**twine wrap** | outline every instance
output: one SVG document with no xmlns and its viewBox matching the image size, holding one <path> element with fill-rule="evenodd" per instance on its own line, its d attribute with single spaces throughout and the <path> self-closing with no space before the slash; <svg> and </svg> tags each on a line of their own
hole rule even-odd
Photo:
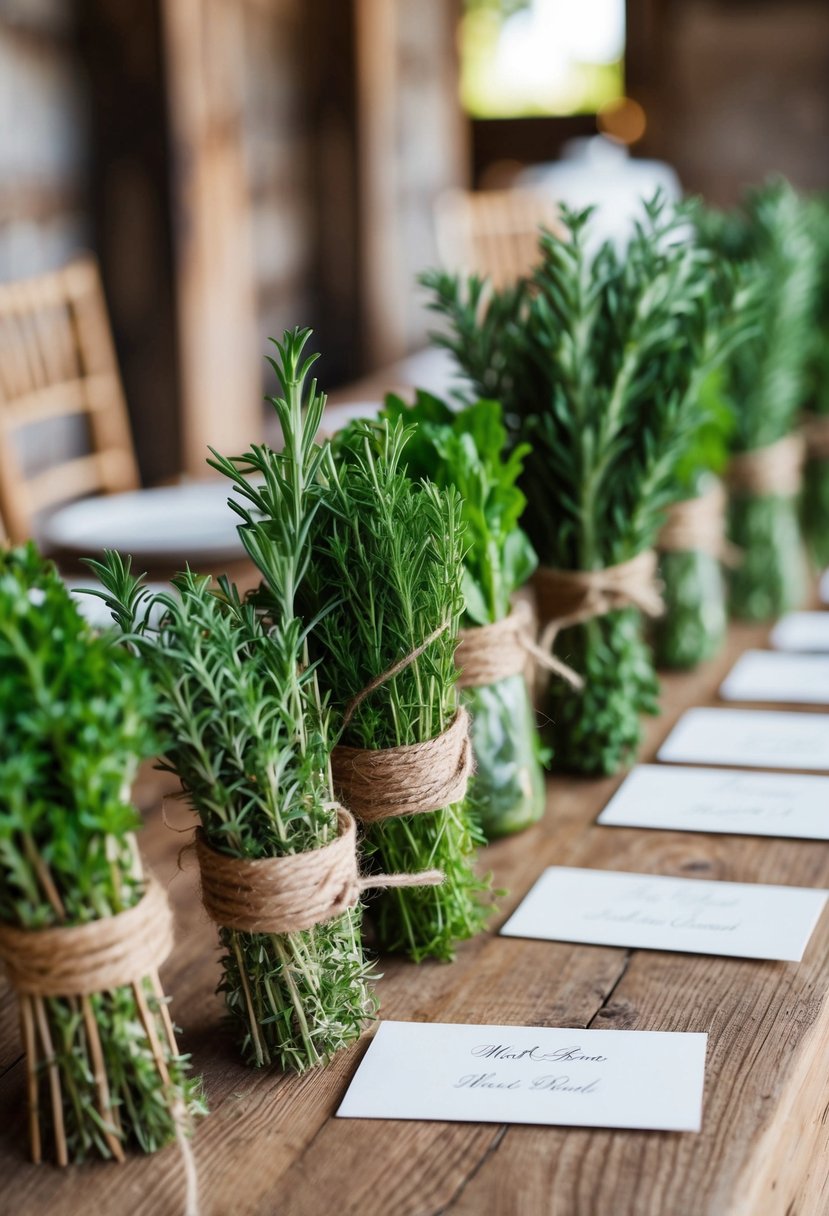
<svg viewBox="0 0 829 1216">
<path fill-rule="evenodd" d="M 458 687 L 483 687 L 515 675 L 523 675 L 529 658 L 534 659 L 537 665 L 571 682 L 572 673 L 569 668 L 554 656 L 538 646 L 531 632 L 532 612 L 526 600 L 518 600 L 507 617 L 496 622 L 459 631 L 455 662 L 460 671 Z"/>
<path fill-rule="evenodd" d="M 800 435 L 792 434 L 770 445 L 733 455 L 729 463 L 727 474 L 728 485 L 732 492 L 738 495 L 764 497 L 769 496 L 792 497 L 800 492 L 805 448 L 804 438 Z"/>
<path fill-rule="evenodd" d="M 658 538 L 657 547 L 660 552 L 701 552 L 709 554 L 727 565 L 736 565 L 739 559 L 738 549 L 727 541 L 725 533 L 725 511 L 727 500 L 724 488 L 719 481 L 711 489 L 696 497 L 674 503 L 666 511 L 664 524 Z"/>
<path fill-rule="evenodd" d="M 646 550 L 625 562 L 604 569 L 587 571 L 558 569 L 540 566 L 534 577 L 539 615 L 543 628 L 540 641 L 542 650 L 550 653 L 559 631 L 628 607 L 636 607 L 647 616 L 656 617 L 662 614 L 664 607 L 657 578 L 657 554 L 652 550 Z M 584 680 L 567 666 L 571 684 L 580 689 Z"/>
<path fill-rule="evenodd" d="M 208 843 L 201 828 L 196 833 L 196 852 L 200 870 L 203 904 L 210 918 L 220 926 L 245 932 L 285 934 L 304 930 L 336 918 L 359 903 L 363 891 L 369 888 L 397 886 L 439 885 L 444 877 L 441 871 L 435 870 L 412 874 L 358 876 L 355 819 L 346 808 L 337 806 L 337 836 L 332 842 L 319 848 L 280 857 L 253 859 L 232 858 L 216 851 Z"/>
<path fill-rule="evenodd" d="M 137 904 L 126 911 L 77 926 L 58 926 L 31 930 L 0 924 L 0 957 L 5 963 L 11 985 L 22 995 L 42 997 L 87 996 L 131 984 L 155 973 L 170 953 L 173 943 L 172 918 L 164 891 L 154 878 L 149 878 L 144 894 Z"/>
<path fill-rule="evenodd" d="M 395 817 L 435 811 L 464 799 L 472 769 L 472 759 L 468 712 L 461 707 L 448 728 L 439 735 L 420 743 L 380 749 L 366 749 L 340 745 L 334 748 L 331 757 L 334 788 L 341 799 L 362 822 L 373 823 Z"/>
<path fill-rule="evenodd" d="M 829 460 L 829 414 L 806 413 L 802 419 L 802 432 L 806 446 L 807 459 L 820 461 Z"/>
</svg>

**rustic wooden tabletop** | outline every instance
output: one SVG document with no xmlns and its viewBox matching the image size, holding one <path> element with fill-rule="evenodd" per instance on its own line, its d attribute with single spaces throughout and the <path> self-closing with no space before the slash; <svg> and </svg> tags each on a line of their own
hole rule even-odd
<svg viewBox="0 0 829 1216">
<path fill-rule="evenodd" d="M 455 965 L 412 965 L 397 959 L 380 959 L 382 1017 L 401 1019 L 709 1032 L 703 1129 L 700 1135 L 464 1124 L 338 1120 L 332 1116 L 372 1033 L 327 1069 L 299 1078 L 248 1070 L 239 1063 L 222 1029 L 215 933 L 198 903 L 193 868 L 176 873 L 176 857 L 187 838 L 168 829 L 161 817 L 162 777 L 149 776 L 139 794 L 149 808 L 141 845 L 151 865 L 168 883 L 177 918 L 177 946 L 162 976 L 196 1069 L 204 1075 L 211 1113 L 194 1136 L 203 1216 L 328 1216 L 439 1216 L 823 1216 L 829 1209 L 829 914 L 824 915 L 799 965 L 498 938 L 493 934 L 545 866 L 552 863 L 743 881 L 829 887 L 829 843 L 598 827 L 594 821 L 620 780 L 551 779 L 546 818 L 536 828 L 486 849 L 482 862 L 507 891 L 490 933 L 461 949 Z M 4 986 L 0 1001 L 0 1211 L 18 1216 L 162 1216 L 183 1212 L 183 1169 L 175 1146 L 151 1158 L 131 1156 L 125 1165 L 96 1164 L 64 1170 L 27 1164 L 22 1061 L 14 999 Z M 743 648 L 765 643 L 764 628 L 733 629 L 725 654 L 696 673 L 665 678 L 662 716 L 650 723 L 643 758 L 648 759 L 687 705 L 713 703 L 718 682 Z M 183 829 L 191 824 L 185 806 L 173 802 L 166 817 Z"/>
</svg>

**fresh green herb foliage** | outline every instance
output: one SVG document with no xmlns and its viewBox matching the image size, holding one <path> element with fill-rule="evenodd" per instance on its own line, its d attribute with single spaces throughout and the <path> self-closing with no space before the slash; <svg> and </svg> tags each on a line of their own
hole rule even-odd
<svg viewBox="0 0 829 1216">
<path fill-rule="evenodd" d="M 461 494 L 466 546 L 463 577 L 465 611 L 461 622 L 465 629 L 498 621 L 509 615 L 511 594 L 528 581 L 538 561 L 519 521 L 527 501 L 517 484 L 529 448 L 522 444 L 509 449 L 500 403 L 482 400 L 456 413 L 428 393 L 418 392 L 413 407 L 393 395 L 387 396 L 384 417 L 416 424 L 417 430 L 405 449 L 404 462 L 412 480 L 429 479 L 442 486 L 454 486 Z M 471 714 L 476 770 L 468 795 L 488 839 L 523 829 L 543 814 L 545 794 L 538 735 L 524 677 L 518 674 L 484 687 L 465 688 L 461 696 Z"/>
<path fill-rule="evenodd" d="M 144 885 L 133 834 L 141 822 L 128 798 L 139 760 L 152 750 L 153 694 L 139 662 L 89 630 L 54 567 L 30 547 L 0 553 L 0 920 L 29 930 L 57 924 L 77 925 L 122 912 L 140 900 Z M 169 1142 L 177 1132 L 174 1110 L 183 1106 L 192 1115 L 203 1111 L 198 1082 L 186 1078 L 187 1058 L 165 1051 L 171 1083 L 168 1089 L 160 1076 L 131 986 L 89 997 L 103 1053 L 110 1097 L 118 1112 L 121 1131 L 104 1123 L 99 1113 L 90 1040 L 77 998 L 44 999 L 49 1032 L 56 1051 L 70 1160 L 111 1156 L 107 1133 L 150 1152 Z M 141 983 L 162 1045 L 166 1040 L 155 990 L 149 981 Z M 46 1122 L 52 1113 L 42 1078 L 40 1116 Z"/>
<path fill-rule="evenodd" d="M 296 616 L 267 627 L 226 581 L 214 594 L 209 578 L 188 572 L 173 580 L 178 594 L 149 595 L 118 554 L 108 554 L 104 564 L 93 563 L 118 624 L 143 658 L 156 686 L 164 748 L 162 767 L 178 775 L 211 847 L 234 858 L 280 857 L 319 847 L 335 839 L 336 823 L 328 775 L 327 721 L 319 705 L 313 669 L 305 665 L 304 634 Z M 336 1051 L 358 1037 L 371 1004 L 366 987 L 367 971 L 360 944 L 360 913 L 356 909 L 307 931 L 278 935 L 221 928 L 223 980 L 220 985 L 245 1059 L 257 1066 L 275 1063 L 298 1071 L 328 1061 Z"/>
<path fill-rule="evenodd" d="M 725 215 L 700 210 L 697 223 L 703 239 L 719 258 L 732 262 L 752 284 L 757 306 L 757 321 L 753 336 L 734 351 L 727 364 L 727 390 L 736 422 L 731 447 L 740 453 L 771 445 L 792 432 L 805 397 L 809 363 L 813 350 L 813 311 L 817 284 L 815 246 L 809 230 L 806 206 L 789 184 L 777 179 L 748 193 L 741 208 Z M 755 496 L 742 493 L 734 495 L 729 520 L 729 536 L 745 555 L 730 573 L 730 601 L 735 616 L 766 620 L 799 603 L 805 591 L 805 573 L 795 505 L 791 499 L 776 495 Z"/>
<path fill-rule="evenodd" d="M 681 495 L 676 466 L 702 421 L 701 389 L 705 381 L 741 338 L 736 278 L 717 272 L 713 257 L 690 238 L 684 211 L 669 213 L 658 200 L 647 206 L 644 219 L 623 255 L 607 244 L 591 255 L 588 240 L 589 211 L 563 214 L 568 239 L 542 234 L 540 260 L 532 280 L 506 292 L 492 292 L 476 278 L 465 282 L 437 272 L 423 278 L 433 295 L 432 307 L 449 322 L 449 331 L 436 339 L 449 349 L 477 392 L 499 397 L 519 436 L 532 444 L 523 484 L 530 504 L 524 521 L 542 563 L 556 568 L 594 570 L 626 561 L 654 543 L 665 505 Z M 639 713 L 655 711 L 657 687 L 648 652 L 639 636 L 635 613 L 624 611 L 560 634 L 559 653 L 587 678 L 585 692 L 577 698 L 553 684 L 547 709 L 557 765 L 587 771 L 613 771 L 631 758 L 640 738 Z"/>
<path fill-rule="evenodd" d="M 242 520 L 239 535 L 266 578 L 261 605 L 244 604 L 226 581 L 214 595 L 206 580 L 188 573 L 176 581 L 180 597 L 159 597 L 164 613 L 156 634 L 139 622 L 151 618 L 128 568 L 113 555 L 98 573 L 108 590 L 117 620 L 148 660 L 159 688 L 167 736 L 166 765 L 179 775 L 212 847 L 235 857 L 281 856 L 324 845 L 336 835 L 336 816 L 330 784 L 328 715 L 319 695 L 316 670 L 308 664 L 307 630 L 297 614 L 296 598 L 308 566 L 310 531 L 318 504 L 316 478 L 321 452 L 314 442 L 325 402 L 312 385 L 306 406 L 303 389 L 315 357 L 303 359 L 309 331 L 286 332 L 272 362 L 283 394 L 271 400 L 281 423 L 286 447 L 278 454 L 261 445 L 236 460 L 214 454 L 213 465 L 235 482 L 242 502 L 231 500 Z M 359 941 L 360 911 L 356 909 L 309 931 L 280 935 L 220 931 L 225 950 L 223 988 L 246 1058 L 256 1066 L 274 1062 L 297 1071 L 324 1062 L 356 1036 L 373 1006 L 366 985 L 368 973 Z"/>
<path fill-rule="evenodd" d="M 325 500 L 318 518 L 308 585 L 309 604 L 317 608 L 335 601 L 335 608 L 319 618 L 313 634 L 321 655 L 320 681 L 339 711 L 377 676 L 420 646 L 423 640 L 444 624 L 448 627 L 413 662 L 362 700 L 344 730 L 341 741 L 353 746 L 376 749 L 427 741 L 447 728 L 457 712 L 455 637 L 463 608 L 462 579 L 464 544 L 461 500 L 457 490 L 425 482 L 415 486 L 402 469 L 407 431 L 400 425 L 362 423 L 346 428 L 327 451 Z M 475 934 L 484 924 L 486 913 L 480 897 L 487 885 L 474 875 L 473 860 L 478 837 L 465 804 L 459 803 L 431 813 L 386 820 L 369 828 L 366 844 L 385 872 L 410 872 L 439 867 L 446 875 L 443 886 L 391 890 L 378 897 L 375 918 L 380 944 L 388 950 L 406 950 L 416 961 L 428 956 L 451 960 L 456 943 Z"/>
<path fill-rule="evenodd" d="M 716 655 L 725 641 L 727 629 L 727 609 L 725 581 L 720 560 L 716 554 L 700 550 L 662 552 L 660 556 L 660 575 L 665 605 L 665 615 L 654 622 L 653 640 L 657 666 L 670 669 L 690 669 Z"/>
<path fill-rule="evenodd" d="M 806 406 L 809 411 L 822 417 L 829 417 L 829 195 L 810 199 L 807 213 L 810 233 L 814 241 L 817 255 L 818 287 L 814 323 L 812 327 L 813 341 L 809 372 Z M 801 515 L 804 533 L 814 562 L 821 569 L 829 566 L 829 458 L 815 456 L 807 461 L 805 472 Z"/>
</svg>

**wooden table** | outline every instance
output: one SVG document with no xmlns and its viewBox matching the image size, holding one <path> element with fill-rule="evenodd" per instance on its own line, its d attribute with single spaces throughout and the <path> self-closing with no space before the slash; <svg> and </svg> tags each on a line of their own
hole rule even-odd
<svg viewBox="0 0 829 1216">
<path fill-rule="evenodd" d="M 152 864 L 168 882 L 178 921 L 178 945 L 162 976 L 197 1069 L 203 1072 L 212 1113 L 199 1127 L 194 1144 L 201 1184 L 202 1216 L 269 1214 L 284 1216 L 439 1216 L 815 1216 L 829 1212 L 829 1087 L 827 1083 L 829 1032 L 829 914 L 823 917 L 800 965 L 484 937 L 462 948 L 455 965 L 415 965 L 382 959 L 381 1012 L 387 1018 L 709 1032 L 704 1125 L 701 1135 L 461 1124 L 337 1120 L 331 1118 L 372 1032 L 326 1070 L 300 1078 L 247 1070 L 238 1062 L 220 1026 L 222 1006 L 213 992 L 218 973 L 214 932 L 198 904 L 193 870 L 174 875 L 183 838 L 165 828 L 157 804 L 149 814 L 142 845 Z M 482 861 L 509 892 L 494 923 L 497 928 L 546 865 L 554 863 L 721 879 L 829 887 L 829 845 L 823 843 L 598 827 L 594 821 L 619 781 L 558 778 L 550 782 L 548 813 L 540 826 L 488 848 Z M 0 1015 L 0 1211 L 18 1216 L 165 1216 L 182 1211 L 183 1175 L 175 1147 L 149 1158 L 131 1157 L 125 1165 L 96 1164 L 64 1171 L 27 1164 L 22 1066 L 13 998 L 3 991 Z M 662 716 L 648 725 L 647 759 L 687 705 L 710 703 L 720 679 L 744 646 L 764 643 L 765 629 L 733 630 L 727 653 L 697 673 L 665 679 Z M 180 827 L 189 824 L 186 809 L 174 803 L 170 813 Z M 158 804 L 161 785 L 142 791 Z"/>
</svg>

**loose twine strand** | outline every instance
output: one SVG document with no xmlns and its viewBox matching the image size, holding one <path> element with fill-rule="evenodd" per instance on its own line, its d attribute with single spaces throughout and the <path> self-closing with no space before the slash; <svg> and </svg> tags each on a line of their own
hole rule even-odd
<svg viewBox="0 0 829 1216">
<path fill-rule="evenodd" d="M 380 674 L 376 676 L 358 693 L 349 701 L 344 712 L 342 724 L 343 730 L 347 727 L 360 704 L 373 692 L 409 666 L 424 653 L 429 646 L 449 628 L 449 621 L 447 620 L 433 631 L 415 648 Z"/>
<path fill-rule="evenodd" d="M 805 443 L 802 435 L 792 434 L 770 445 L 732 455 L 726 474 L 728 485 L 732 492 L 741 495 L 793 497 L 800 491 L 805 450 Z"/>
<path fill-rule="evenodd" d="M 578 688 L 582 686 L 581 678 L 549 651 L 543 650 L 536 642 L 532 634 L 532 612 L 526 600 L 518 600 L 507 616 L 496 622 L 459 631 L 455 662 L 460 671 L 458 687 L 482 687 L 512 676 L 523 674 L 527 666 L 528 658 L 532 658 L 538 667 L 558 675 Z"/>
<path fill-rule="evenodd" d="M 664 524 L 658 538 L 657 549 L 661 552 L 703 552 L 709 554 L 725 565 L 732 567 L 738 565 L 741 557 L 740 550 L 726 539 L 725 528 L 725 510 L 727 499 L 724 487 L 717 481 L 712 488 L 699 496 L 673 503 L 666 511 Z"/>
<path fill-rule="evenodd" d="M 657 578 L 657 554 L 652 550 L 646 550 L 627 561 L 604 569 L 591 571 L 561 570 L 549 567 L 540 567 L 534 576 L 539 614 L 543 627 L 540 642 L 541 649 L 549 654 L 560 631 L 627 607 L 636 607 L 647 616 L 656 617 L 662 614 L 664 607 Z M 567 666 L 574 687 L 583 688 L 584 680 Z"/>
<path fill-rule="evenodd" d="M 219 925 L 244 932 L 286 934 L 308 929 L 337 917 L 358 903 L 363 891 L 373 888 L 403 887 L 441 884 L 445 877 L 439 869 L 410 874 L 360 876 L 357 863 L 356 826 L 353 815 L 343 806 L 337 805 L 337 836 L 332 842 L 319 848 L 280 857 L 253 859 L 233 858 L 217 852 L 209 845 L 202 829 L 196 832 L 196 850 L 200 871 L 203 904 L 210 918 Z"/>
<path fill-rule="evenodd" d="M 829 414 L 805 413 L 802 418 L 801 429 L 805 441 L 807 458 L 815 460 L 829 460 Z"/>
</svg>

